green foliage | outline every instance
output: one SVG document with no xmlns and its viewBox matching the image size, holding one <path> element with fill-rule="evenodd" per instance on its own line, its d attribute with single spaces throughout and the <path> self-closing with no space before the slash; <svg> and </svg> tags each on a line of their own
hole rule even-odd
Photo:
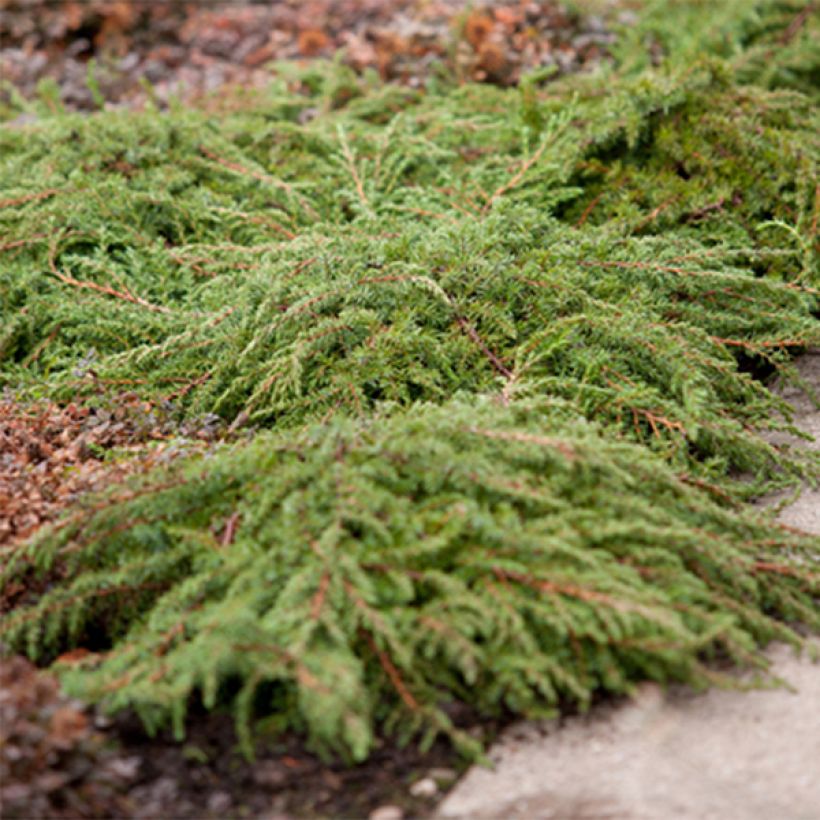
<svg viewBox="0 0 820 820">
<path fill-rule="evenodd" d="M 792 3 L 738 2 L 723 5 L 714 26 L 700 3 L 651 4 L 632 31 L 660 48 L 652 66 L 624 39 L 616 65 L 540 89 L 538 75 L 512 90 L 470 86 L 425 93 L 359 81 L 339 66 L 312 66 L 292 91 L 288 76 L 232 110 L 57 115 L 25 128 L 0 130 L 0 384 L 30 396 L 112 398 L 125 389 L 188 418 L 216 412 L 235 427 L 269 428 L 254 439 L 80 505 L 72 517 L 20 550 L 4 569 L 3 584 L 58 564 L 62 578 L 40 601 L 9 616 L 0 636 L 43 657 L 102 634 L 112 649 L 64 673 L 74 692 L 118 707 L 135 704 L 151 727 L 170 717 L 181 730 L 189 698 L 233 703 L 244 729 L 257 711 L 274 712 L 278 725 L 306 731 L 318 748 L 364 757 L 378 723 L 401 732 L 454 733 L 444 709 L 450 700 L 533 715 L 569 699 L 584 704 L 599 690 L 622 692 L 639 678 L 705 683 L 715 675 L 702 663 L 719 652 L 749 662 L 756 644 L 792 634 L 774 618 L 816 623 L 816 541 L 782 531 L 735 504 L 765 488 L 817 477 L 817 458 L 768 444 L 766 432 L 790 428 L 788 406 L 755 377 L 765 370 L 790 377 L 790 356 L 817 343 L 818 116 L 812 95 L 819 57 L 805 42 L 818 26 Z"/>
<path fill-rule="evenodd" d="M 808 234 L 816 225 L 815 160 L 801 152 L 810 144 L 811 108 L 792 95 L 733 88 L 706 67 L 681 81 L 645 74 L 603 101 L 588 94 L 571 104 L 545 104 L 540 121 L 532 119 L 527 93 L 523 129 L 505 114 L 518 93 L 471 87 L 434 99 L 388 89 L 302 127 L 264 108 L 223 121 L 219 132 L 203 114 L 115 114 L 92 118 L 63 117 L 32 131 L 6 133 L 3 185 L 20 204 L 0 210 L 13 251 L 0 280 L 5 325 L 0 340 L 1 382 L 33 385 L 64 397 L 128 385 L 148 399 L 174 401 L 181 414 L 214 413 L 267 426 L 293 426 L 336 412 L 368 413 L 382 401 L 444 400 L 458 390 L 554 395 L 576 401 L 581 412 L 663 451 L 682 468 L 714 477 L 746 471 L 772 481 L 778 472 L 778 455 L 757 436 L 784 407 L 737 366 L 737 359 L 783 365 L 791 352 L 818 340 L 812 283 L 817 251 Z M 379 105 L 394 106 L 397 92 L 406 110 L 381 122 Z"/>
<path fill-rule="evenodd" d="M 702 663 L 717 654 L 748 662 L 757 641 L 798 638 L 774 617 L 820 625 L 813 599 L 818 581 L 794 569 L 794 561 L 816 559 L 818 541 L 773 526 L 760 517 L 728 512 L 680 480 L 642 447 L 611 442 L 576 420 L 569 404 L 500 403 L 471 398 L 356 422 L 341 420 L 297 433 L 268 434 L 83 504 L 72 519 L 31 543 L 7 572 L 7 580 L 32 561 L 44 569 L 58 562 L 64 579 L 35 606 L 10 615 L 2 629 L 3 640 L 40 654 L 80 640 L 89 626 L 102 631 L 112 650 L 86 658 L 64 675 L 71 692 L 117 709 L 135 705 L 151 726 L 171 716 L 180 731 L 189 697 L 200 691 L 207 706 L 232 698 L 244 725 L 255 709 L 277 713 L 280 726 L 306 730 L 317 748 L 364 758 L 372 743 L 375 720 L 403 733 L 455 733 L 443 707 L 457 699 L 490 714 L 503 707 L 533 715 L 571 700 L 585 706 L 596 691 L 627 692 L 633 679 L 682 680 L 699 686 L 720 679 Z"/>
<path fill-rule="evenodd" d="M 816 43 L 820 28 L 815 4 L 801 0 L 723 0 L 719 4 L 706 0 L 651 0 L 644 4 L 639 19 L 623 25 L 615 50 L 620 70 L 635 72 L 660 63 L 685 70 L 707 53 L 730 61 L 739 81 L 769 88 L 791 88 L 816 96 L 820 87 Z"/>
</svg>

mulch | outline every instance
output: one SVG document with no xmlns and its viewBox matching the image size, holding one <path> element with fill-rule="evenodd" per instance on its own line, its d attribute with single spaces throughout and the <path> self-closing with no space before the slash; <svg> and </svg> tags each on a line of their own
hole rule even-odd
<svg viewBox="0 0 820 820">
<path fill-rule="evenodd" d="M 0 396 L 0 508 L 4 512 L 0 522 L 0 549 L 27 538 L 43 525 L 53 520 L 85 493 L 101 489 L 133 473 L 146 470 L 196 446 L 201 447 L 219 437 L 221 424 L 214 418 L 206 418 L 182 427 L 175 422 L 170 414 L 129 394 L 98 402 L 75 403 L 60 406 L 52 402 L 21 403 L 9 395 Z"/>
<path fill-rule="evenodd" d="M 580 17 L 553 0 L 500 0 L 470 4 L 455 0 L 283 0 L 279 2 L 170 2 L 143 0 L 0 0 L 0 75 L 28 100 L 38 95 L 38 83 L 45 99 L 51 99 L 42 82 L 56 81 L 60 102 L 69 109 L 94 110 L 104 101 L 109 106 L 139 106 L 149 100 L 163 107 L 172 98 L 188 99 L 212 92 L 226 85 L 259 86 L 271 80 L 271 63 L 281 60 L 339 59 L 357 71 L 374 70 L 384 79 L 420 86 L 433 74 L 442 72 L 459 81 L 486 81 L 504 85 L 516 84 L 524 72 L 548 67 L 557 75 L 589 68 L 605 57 L 613 37 L 598 16 Z M 11 92 L 6 87 L 0 94 L 9 102 Z"/>
<path fill-rule="evenodd" d="M 135 467 L 134 461 L 123 461 L 116 464 L 106 462 L 105 455 L 116 447 L 130 447 L 160 435 L 125 402 L 112 410 L 72 404 L 62 407 L 49 402 L 23 406 L 10 398 L 0 399 L 0 508 L 4 513 L 0 521 L 0 547 L 25 538 L 69 506 L 82 494 L 98 487 L 105 481 L 119 479 Z"/>
<path fill-rule="evenodd" d="M 37 818 L 116 817 L 128 816 L 129 804 L 125 793 L 138 768 L 137 762 L 120 754 L 94 726 L 93 718 L 84 705 L 63 695 L 54 677 L 39 671 L 23 657 L 4 658 L 0 668 L 0 814 L 7 819 L 31 820 Z"/>
</svg>

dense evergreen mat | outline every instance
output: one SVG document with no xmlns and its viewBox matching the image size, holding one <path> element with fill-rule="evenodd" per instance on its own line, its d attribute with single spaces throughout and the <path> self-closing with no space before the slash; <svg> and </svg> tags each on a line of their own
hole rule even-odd
<svg viewBox="0 0 820 820">
<path fill-rule="evenodd" d="M 35 653 L 88 636 L 89 627 L 114 648 L 100 654 L 69 657 L 69 689 L 114 707 L 136 705 L 150 726 L 172 714 L 180 732 L 190 695 L 200 690 L 207 706 L 233 697 L 244 725 L 256 708 L 272 713 L 276 726 L 306 729 L 321 748 L 341 749 L 361 759 L 371 746 L 374 717 L 408 735 L 418 729 L 449 731 L 446 704 L 462 700 L 491 715 L 503 707 L 530 715 L 572 700 L 586 705 L 595 691 L 625 692 L 636 677 L 702 683 L 721 679 L 702 662 L 715 656 L 750 661 L 756 641 L 797 637 L 774 616 L 820 626 L 814 603 L 818 574 L 798 569 L 817 558 L 818 541 L 722 508 L 680 480 L 641 447 L 609 442 L 578 421 L 544 424 L 544 408 L 520 402 L 506 409 L 489 400 L 428 406 L 362 423 L 338 421 L 297 434 L 261 434 L 250 444 L 228 450 L 83 505 L 69 521 L 34 542 L 17 560 L 61 568 L 61 581 L 35 606 L 10 615 L 4 627 L 5 638 Z"/>
<path fill-rule="evenodd" d="M 319 748 L 365 757 L 377 724 L 406 735 L 451 732 L 446 704 L 466 700 L 484 713 L 535 714 L 648 678 L 704 683 L 718 677 L 704 662 L 718 656 L 753 663 L 755 647 L 774 637 L 798 638 L 783 621 L 817 626 L 817 540 L 786 531 L 741 504 L 764 489 L 817 479 L 817 458 L 768 442 L 767 432 L 791 429 L 788 406 L 767 388 L 764 377 L 796 378 L 789 359 L 820 341 L 817 298 L 818 144 L 816 22 L 795 3 L 727 3 L 707 27 L 698 3 L 653 4 L 600 73 L 545 85 L 534 75 L 513 90 L 432 82 L 424 92 L 380 85 L 325 64 L 298 71 L 231 109 L 59 114 L 26 127 L 0 129 L 0 383 L 21 399 L 108 401 L 125 391 L 184 421 L 215 415 L 246 438 L 78 505 L 63 523 L 4 554 L 3 585 L 51 572 L 48 592 L 4 618 L 1 640 L 44 659 L 83 645 L 105 650 L 59 666 L 71 691 L 118 708 L 134 704 L 151 727 L 171 716 L 181 731 L 190 698 L 235 705 L 247 735 L 252 716 L 307 733 Z M 650 38 L 668 56 L 654 67 L 630 38 Z"/>
</svg>

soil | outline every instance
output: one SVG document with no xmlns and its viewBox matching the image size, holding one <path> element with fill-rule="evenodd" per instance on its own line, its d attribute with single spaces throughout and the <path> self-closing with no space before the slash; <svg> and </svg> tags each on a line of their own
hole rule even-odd
<svg viewBox="0 0 820 820">
<path fill-rule="evenodd" d="M 253 818 L 279 820 L 296 817 L 372 817 L 384 820 L 426 816 L 465 768 L 448 743 L 440 742 L 424 753 L 413 745 L 401 749 L 389 741 L 381 742 L 366 763 L 357 766 L 325 761 L 308 751 L 298 737 L 261 738 L 252 761 L 240 754 L 232 717 L 224 714 L 196 712 L 190 717 L 186 739 L 181 744 L 167 732 L 150 738 L 135 715 L 127 712 L 112 720 L 61 693 L 56 679 L 19 656 L 3 660 L 0 677 L 0 816 L 10 819 L 93 818 Z M 498 732 L 498 726 L 465 712 L 453 720 L 488 741 Z"/>
<path fill-rule="evenodd" d="M 364 765 L 350 766 L 340 762 L 329 763 L 308 752 L 298 738 L 286 738 L 260 743 L 255 760 L 248 762 L 237 750 L 232 718 L 226 715 L 203 715 L 193 722 L 186 742 L 182 746 L 167 734 L 154 739 L 147 738 L 138 721 L 131 716 L 116 722 L 108 732 L 140 763 L 126 797 L 130 806 L 129 818 L 208 818 L 241 817 L 283 820 L 290 817 L 365 817 L 388 806 L 405 818 L 428 815 L 443 790 L 452 785 L 463 769 L 445 742 L 422 754 L 414 745 L 399 750 L 394 743 L 383 742 Z M 413 784 L 432 780 L 435 789 L 418 793 Z"/>
</svg>

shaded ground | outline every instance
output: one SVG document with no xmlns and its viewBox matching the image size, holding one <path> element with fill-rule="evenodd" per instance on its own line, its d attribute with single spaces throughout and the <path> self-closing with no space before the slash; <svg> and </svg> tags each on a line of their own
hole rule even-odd
<svg viewBox="0 0 820 820">
<path fill-rule="evenodd" d="M 440 806 L 440 818 L 526 818 L 530 820 L 653 820 L 664 816 L 684 820 L 710 820 L 719 818 L 815 820 L 820 809 L 820 665 L 782 645 L 769 649 L 770 671 L 791 687 L 770 691 L 710 691 L 699 696 L 678 688 L 667 694 L 655 684 L 642 685 L 632 703 L 596 707 L 589 715 L 546 724 L 520 724 L 509 729 L 491 752 L 495 769 L 474 767 Z M 781 522 L 820 535 L 820 505 L 817 491 L 808 490 L 778 515 Z M 783 393 L 795 407 L 797 425 L 816 438 L 806 446 L 820 450 L 820 412 L 807 394 L 791 386 Z M 816 351 L 799 360 L 800 374 L 815 391 L 820 387 L 820 352 Z M 767 504 L 784 499 L 768 498 Z"/>
<path fill-rule="evenodd" d="M 253 817 L 283 820 L 288 817 L 370 817 L 386 820 L 426 815 L 459 775 L 460 762 L 449 745 L 438 742 L 429 752 L 421 753 L 415 745 L 399 750 L 393 742 L 381 745 L 365 764 L 351 767 L 339 762 L 328 764 L 306 750 L 302 741 L 286 738 L 259 744 L 256 760 L 249 762 L 239 754 L 232 716 L 200 713 L 189 722 L 189 735 L 182 745 L 168 733 L 149 739 L 136 716 L 125 714 L 113 722 L 79 702 L 63 696 L 54 677 L 40 671 L 22 657 L 4 659 L 0 673 L 0 813 L 3 818 L 76 818 L 80 817 L 193 818 Z M 485 720 L 471 731 L 490 738 L 497 728 Z M 475 719 L 467 712 L 459 720 L 467 728 Z"/>
<path fill-rule="evenodd" d="M 247 87 L 270 81 L 269 63 L 284 59 L 331 58 L 341 50 L 341 60 L 358 71 L 373 69 L 383 78 L 419 85 L 436 72 L 463 79 L 513 84 L 529 69 L 548 68 L 557 74 L 584 69 L 602 59 L 612 38 L 600 18 L 575 16 L 553 0 L 475 3 L 469 12 L 465 3 L 454 0 L 312 0 L 308 2 L 245 3 L 193 3 L 87 0 L 53 3 L 46 0 L 0 0 L 0 76 L 28 99 L 36 95 L 39 83 L 42 96 L 53 105 L 59 100 L 71 109 L 92 110 L 104 102 L 134 106 L 151 99 L 161 104 L 176 96 L 186 98 L 214 90 L 227 83 Z M 6 86 L 0 93 L 8 103 L 13 93 Z"/>
<path fill-rule="evenodd" d="M 111 731 L 131 757 L 140 763 L 127 795 L 128 816 L 136 818 L 200 818 L 245 817 L 271 820 L 292 817 L 366 817 L 387 805 L 403 816 L 427 815 L 442 790 L 452 785 L 460 773 L 451 748 L 443 743 L 422 755 L 414 745 L 401 751 L 392 743 L 384 743 L 364 765 L 348 766 L 341 762 L 327 763 L 306 751 L 303 741 L 285 739 L 261 745 L 255 761 L 247 762 L 236 750 L 232 716 L 203 715 L 194 724 L 184 747 L 167 734 L 156 740 L 147 739 L 141 726 L 134 718 L 117 721 Z M 432 782 L 435 787 L 431 792 L 413 786 L 421 781 Z"/>
</svg>

